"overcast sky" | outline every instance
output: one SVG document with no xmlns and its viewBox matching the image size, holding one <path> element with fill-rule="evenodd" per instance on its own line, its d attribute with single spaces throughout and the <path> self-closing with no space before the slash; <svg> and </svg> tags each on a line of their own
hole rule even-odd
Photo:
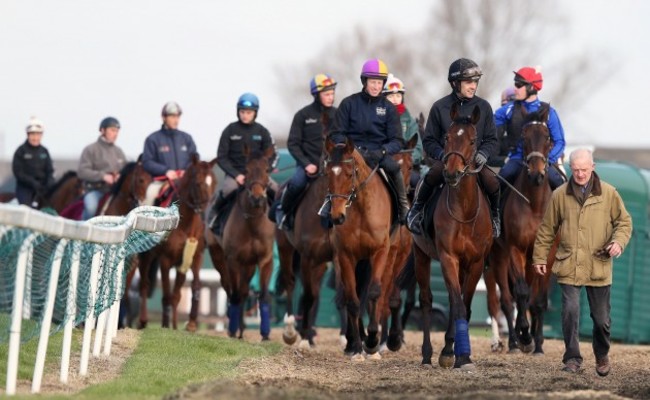
<svg viewBox="0 0 650 400">
<path fill-rule="evenodd" d="M 259 122 L 267 126 L 275 137 L 286 137 L 292 117 L 284 106 L 273 71 L 275 66 L 301 64 L 313 57 L 324 44 L 358 24 L 385 30 L 412 31 L 424 25 L 431 3 L 420 0 L 363 1 L 329 0 L 325 2 L 251 0 L 244 2 L 151 0 L 73 1 L 0 0 L 0 159 L 11 159 L 14 151 L 25 139 L 24 129 L 30 116 L 35 115 L 45 122 L 43 142 L 54 158 L 78 158 L 84 146 L 96 140 L 99 121 L 108 114 L 117 117 L 123 125 L 118 142 L 130 158 L 134 158 L 141 152 L 146 136 L 160 127 L 160 109 L 167 100 L 176 100 L 184 110 L 180 128 L 192 134 L 203 158 L 213 158 L 223 128 L 235 119 L 235 103 L 241 92 L 255 92 L 261 99 Z M 580 118 L 572 115 L 570 110 L 558 110 L 564 124 L 569 144 L 650 148 L 649 124 L 639 117 L 650 111 L 646 73 L 650 68 L 647 40 L 650 35 L 650 1 L 627 1 L 582 0 L 569 2 L 572 34 L 565 46 L 568 53 L 582 45 L 594 44 L 616 58 L 617 74 L 594 98 L 586 92 Z M 360 66 L 350 65 L 350 76 L 337 79 L 358 79 Z M 311 101 L 305 89 L 305 103 Z"/>
</svg>

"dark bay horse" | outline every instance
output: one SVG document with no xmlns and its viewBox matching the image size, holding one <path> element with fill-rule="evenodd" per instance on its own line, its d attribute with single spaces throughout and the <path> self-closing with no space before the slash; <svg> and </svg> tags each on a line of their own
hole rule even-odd
<svg viewBox="0 0 650 400">
<path fill-rule="evenodd" d="M 534 352 L 542 354 L 543 332 L 543 314 L 546 309 L 548 287 L 555 250 L 555 245 L 549 256 L 547 275 L 542 277 L 534 273 L 532 266 L 532 253 L 536 234 L 551 197 L 552 191 L 548 181 L 548 154 L 553 146 L 547 125 L 549 106 L 543 106 L 537 112 L 526 114 L 524 109 L 524 125 L 522 131 L 523 151 L 526 168 L 522 168 L 513 185 L 528 201 L 511 191 L 506 198 L 503 213 L 503 235 L 493 243 L 489 258 L 489 267 L 485 278 L 488 291 L 488 310 L 494 321 L 499 310 L 499 302 L 496 291 L 495 282 L 500 286 L 500 304 L 506 318 L 509 333 L 508 346 L 510 352 L 521 350 L 528 352 L 533 351 L 531 333 L 534 334 Z M 493 351 L 500 348 L 497 329 L 493 342 Z M 513 327 L 513 299 L 517 305 L 517 315 L 516 322 Z M 529 326 L 527 311 L 531 312 L 532 326 Z"/>
<path fill-rule="evenodd" d="M 107 199 L 107 203 L 103 208 L 103 215 L 125 215 L 133 209 L 142 204 L 145 199 L 147 187 L 153 180 L 151 175 L 145 171 L 140 161 L 127 163 L 121 170 L 118 181 L 112 186 L 109 198 Z"/>
<path fill-rule="evenodd" d="M 360 301 L 358 296 L 355 272 L 358 263 L 365 260 L 369 261 L 371 270 L 368 292 L 368 305 L 369 323 L 363 349 L 369 354 L 375 354 L 379 348 L 379 322 L 381 305 L 386 294 L 382 287 L 385 271 L 392 263 L 395 256 L 390 254 L 390 232 L 392 213 L 390 195 L 376 169 L 369 168 L 360 154 L 348 138 L 345 144 L 335 144 L 328 138 L 325 142 L 326 162 L 326 171 L 328 179 L 328 195 L 331 200 L 331 216 L 334 226 L 330 231 L 330 242 L 334 251 L 334 263 L 343 286 L 348 315 L 347 343 L 345 353 L 351 355 L 353 361 L 363 361 L 360 325 Z"/>
<path fill-rule="evenodd" d="M 82 182 L 77 175 L 76 171 L 67 171 L 47 192 L 44 197 L 39 203 L 41 208 L 51 208 L 60 214 L 64 209 L 82 196 L 84 192 L 84 190 Z"/>
<path fill-rule="evenodd" d="M 450 115 L 453 122 L 446 133 L 443 161 L 444 165 L 443 175 L 446 184 L 442 190 L 433 217 L 433 232 L 430 232 L 433 241 L 422 235 L 414 235 L 415 268 L 417 281 L 419 285 L 424 329 L 422 350 L 423 364 L 430 364 L 433 351 L 431 346 L 429 316 L 432 305 L 432 294 L 430 286 L 431 259 L 435 258 L 440 261 L 442 272 L 449 295 L 450 307 L 449 323 L 445 336 L 445 345 L 439 356 L 439 365 L 446 368 L 452 367 L 472 371 L 475 367 L 470 357 L 471 353 L 468 328 L 471 311 L 471 302 L 493 239 L 488 202 L 478 184 L 477 171 L 472 169 L 477 148 L 477 134 L 475 126 L 480 117 L 480 108 L 475 107 L 470 117 L 459 115 L 459 104 L 453 104 Z"/>
<path fill-rule="evenodd" d="M 141 254 L 139 269 L 140 273 L 140 328 L 144 328 L 148 322 L 147 307 L 147 299 L 149 291 L 148 271 L 155 259 L 159 261 L 163 292 L 162 303 L 162 326 L 168 328 L 170 324 L 170 314 L 173 329 L 177 329 L 177 307 L 180 300 L 181 290 L 186 278 L 186 273 L 190 268 L 193 274 L 191 310 L 186 330 L 191 331 L 197 330 L 197 318 L 201 285 L 199 272 L 201 268 L 205 246 L 204 229 L 205 231 L 204 212 L 217 187 L 217 181 L 212 169 L 217 159 L 208 162 L 199 160 L 198 155 L 195 154 L 189 167 L 185 170 L 176 190 L 178 200 L 180 219 L 178 226 L 170 232 L 166 240 L 157 245 L 154 249 Z M 177 267 L 173 291 L 170 284 L 169 272 L 172 267 Z"/>
<path fill-rule="evenodd" d="M 206 230 L 209 252 L 215 267 L 220 274 L 222 285 L 228 296 L 229 302 L 228 312 L 229 322 L 228 333 L 233 338 L 239 330 L 239 338 L 243 338 L 243 334 L 245 327 L 243 321 L 245 304 L 249 294 L 249 283 L 253 276 L 258 265 L 259 267 L 260 283 L 259 306 L 261 319 L 260 330 L 263 340 L 268 340 L 270 331 L 270 304 L 269 283 L 273 268 L 273 246 L 275 225 L 267 218 L 268 207 L 267 190 L 270 181 L 269 174 L 269 161 L 275 152 L 272 147 L 263 153 L 258 151 L 250 152 L 246 146 L 244 152 L 247 158 L 244 188 L 237 195 L 234 206 L 225 225 L 222 236 L 215 236 L 210 230 Z"/>
</svg>

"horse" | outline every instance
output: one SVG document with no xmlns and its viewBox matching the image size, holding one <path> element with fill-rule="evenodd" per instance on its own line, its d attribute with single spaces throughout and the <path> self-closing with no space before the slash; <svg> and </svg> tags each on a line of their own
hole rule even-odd
<svg viewBox="0 0 650 400">
<path fill-rule="evenodd" d="M 488 310 L 494 322 L 499 310 L 499 301 L 497 297 L 495 283 L 499 285 L 501 295 L 500 304 L 508 325 L 508 347 L 510 352 L 524 351 L 529 352 L 534 349 L 535 354 L 542 354 L 543 332 L 543 314 L 546 309 L 548 288 L 556 246 L 549 255 L 547 275 L 543 277 L 537 275 L 532 268 L 532 252 L 537 231 L 552 195 L 552 191 L 548 181 L 548 155 L 553 145 L 546 123 L 549 111 L 548 106 L 544 106 L 536 112 L 527 114 L 524 109 L 524 125 L 522 130 L 523 152 L 527 168 L 522 168 L 513 185 L 528 201 L 511 191 L 505 200 L 503 215 L 503 235 L 493 243 L 489 258 L 489 267 L 485 275 L 486 286 L 488 291 Z M 502 348 L 497 329 L 493 329 L 492 349 L 496 352 Z M 513 327 L 513 298 L 516 302 L 518 311 L 515 325 Z M 532 326 L 529 326 L 527 311 L 531 312 Z M 534 336 L 534 346 L 532 342 L 531 332 Z"/>
<path fill-rule="evenodd" d="M 215 191 L 217 183 L 213 168 L 216 158 L 209 162 L 199 160 L 198 155 L 194 153 L 191 163 L 184 172 L 179 182 L 175 195 L 178 199 L 180 220 L 178 226 L 170 232 L 166 240 L 160 243 L 151 250 L 141 254 L 139 265 L 140 279 L 140 316 L 139 329 L 146 327 L 148 321 L 147 306 L 147 299 L 149 291 L 149 275 L 148 271 L 154 261 L 159 260 L 163 292 L 162 303 L 162 327 L 169 328 L 170 324 L 170 312 L 172 329 L 177 329 L 177 307 L 180 300 L 180 292 L 186 278 L 187 269 L 191 269 L 193 274 L 191 311 L 186 329 L 191 332 L 196 331 L 199 300 L 201 284 L 199 272 L 202 266 L 203 255 L 205 247 L 204 231 L 205 227 L 203 216 L 206 208 Z M 176 265 L 176 277 L 172 291 L 169 274 L 170 269 Z"/>
<path fill-rule="evenodd" d="M 59 214 L 68 206 L 83 195 L 84 191 L 82 182 L 75 171 L 70 170 L 65 173 L 53 186 L 49 188 L 39 202 L 39 209 L 50 208 L 55 210 Z"/>
<path fill-rule="evenodd" d="M 234 338 L 238 331 L 241 340 L 245 328 L 244 319 L 244 309 L 249 293 L 249 284 L 258 265 L 260 272 L 260 282 L 259 307 L 261 320 L 260 331 L 263 340 L 268 340 L 270 332 L 270 304 L 269 283 L 273 268 L 273 246 L 275 225 L 267 218 L 268 203 L 267 190 L 270 181 L 269 172 L 269 161 L 275 152 L 272 147 L 263 152 L 257 151 L 251 152 L 245 145 L 244 153 L 247 159 L 245 184 L 234 199 L 235 203 L 224 227 L 223 236 L 216 236 L 208 229 L 206 233 L 209 252 L 214 266 L 221 276 L 222 285 L 228 296 L 229 301 L 228 314 L 229 319 L 228 334 Z"/>
<path fill-rule="evenodd" d="M 120 172 L 118 181 L 112 186 L 109 198 L 106 200 L 106 204 L 103 208 L 101 215 L 125 215 L 133 209 L 140 205 L 144 202 L 148 185 L 152 182 L 153 178 L 149 173 L 145 171 L 141 161 L 127 163 Z"/>
<path fill-rule="evenodd" d="M 475 125 L 480 117 L 480 110 L 477 105 L 473 110 L 471 117 L 459 115 L 459 106 L 456 102 L 451 108 L 450 115 L 453 122 L 446 132 L 443 162 L 444 166 L 443 175 L 446 184 L 440 193 L 439 201 L 433 215 L 433 229 L 431 233 L 432 240 L 423 235 L 414 235 L 414 249 L 416 277 L 419 286 L 424 328 L 422 351 L 422 364 L 430 364 L 433 351 L 430 339 L 429 317 L 432 305 L 432 294 L 430 286 L 431 258 L 439 259 L 450 300 L 450 317 L 445 336 L 445 345 L 440 354 L 438 362 L 441 367 L 448 368 L 452 367 L 470 371 L 475 369 L 471 356 L 468 327 L 471 311 L 471 302 L 493 239 L 488 200 L 479 186 L 477 177 L 478 169 L 472 169 L 472 165 L 477 149 L 477 133 Z"/>
<path fill-rule="evenodd" d="M 369 322 L 363 348 L 371 356 L 379 350 L 379 322 L 381 305 L 386 292 L 381 290 L 385 271 L 392 264 L 394 257 L 390 252 L 390 232 L 392 216 L 391 197 L 381 177 L 376 173 L 377 169 L 368 167 L 360 153 L 356 150 L 351 140 L 347 138 L 345 143 L 336 144 L 329 139 L 325 141 L 326 164 L 325 168 L 328 180 L 328 196 L 331 201 L 331 218 L 334 225 L 328 235 L 334 254 L 333 260 L 343 286 L 348 315 L 347 334 L 347 344 L 344 351 L 354 361 L 363 361 L 361 336 L 360 309 L 355 272 L 358 262 L 370 261 L 371 274 L 368 290 L 368 306 Z"/>
</svg>

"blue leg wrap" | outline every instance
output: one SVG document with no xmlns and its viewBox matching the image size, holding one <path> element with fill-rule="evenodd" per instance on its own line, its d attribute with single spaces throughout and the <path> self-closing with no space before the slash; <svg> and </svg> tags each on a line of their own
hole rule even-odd
<svg viewBox="0 0 650 400">
<path fill-rule="evenodd" d="M 265 302 L 259 304 L 260 310 L 260 316 L 261 320 L 260 327 L 260 332 L 263 337 L 267 337 L 270 333 L 270 304 Z"/>
<path fill-rule="evenodd" d="M 230 304 L 228 309 L 229 325 L 228 329 L 230 334 L 235 334 L 239 328 L 240 316 L 240 305 L 236 305 Z"/>
<path fill-rule="evenodd" d="M 463 319 L 457 319 L 455 322 L 455 328 L 456 328 L 454 341 L 455 339 L 454 352 L 455 356 L 465 356 L 471 354 L 471 350 L 469 337 L 468 330 L 468 321 Z"/>
</svg>

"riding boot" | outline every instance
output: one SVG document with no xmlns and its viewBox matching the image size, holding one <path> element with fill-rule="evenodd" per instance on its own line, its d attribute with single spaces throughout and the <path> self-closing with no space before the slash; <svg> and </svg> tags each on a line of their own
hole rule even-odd
<svg viewBox="0 0 650 400">
<path fill-rule="evenodd" d="M 491 220 L 492 220 L 493 236 L 495 238 L 499 238 L 501 229 L 500 216 L 500 190 L 498 190 L 492 194 L 488 194 L 488 200 L 490 204 Z"/>
<path fill-rule="evenodd" d="M 426 181 L 426 179 L 422 178 L 417 186 L 414 198 L 414 202 L 407 215 L 407 227 L 413 234 L 420 235 L 422 234 L 421 227 L 424 206 L 431 196 L 435 188 L 434 186 L 430 186 Z"/>
<path fill-rule="evenodd" d="M 409 206 L 406 194 L 405 184 L 401 170 L 397 169 L 394 173 L 389 173 L 390 177 L 394 184 L 397 193 L 398 201 L 398 220 L 399 224 L 404 225 L 406 222 L 406 217 L 409 210 Z"/>
<path fill-rule="evenodd" d="M 285 189 L 282 195 L 281 202 L 281 206 L 282 216 L 280 221 L 278 221 L 280 229 L 285 230 L 290 230 L 290 227 L 288 223 L 288 216 L 295 207 L 295 203 L 297 199 L 301 192 L 300 188 L 297 188 L 290 184 L 288 184 Z"/>
<path fill-rule="evenodd" d="M 222 210 L 226 202 L 225 203 L 225 198 L 222 191 L 219 191 L 217 198 L 213 206 L 213 215 L 211 221 L 210 219 L 209 227 L 212 231 L 217 220 L 219 214 Z"/>
</svg>

